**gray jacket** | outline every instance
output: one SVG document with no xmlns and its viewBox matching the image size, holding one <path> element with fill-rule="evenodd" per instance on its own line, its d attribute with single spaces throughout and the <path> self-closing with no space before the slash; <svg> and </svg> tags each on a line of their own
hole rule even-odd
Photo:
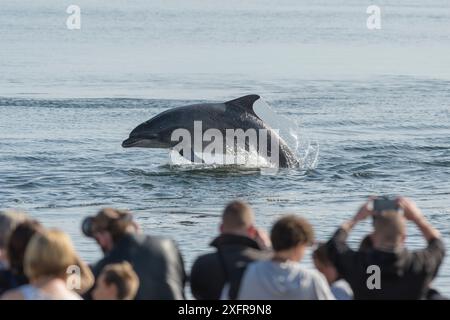
<svg viewBox="0 0 450 320">
<path fill-rule="evenodd" d="M 306 269 L 296 262 L 290 261 L 285 262 L 263 261 L 259 261 L 249 265 L 242 280 L 238 298 L 241 300 L 335 300 L 334 296 L 331 292 L 327 282 L 323 275 L 319 271 Z"/>
</svg>

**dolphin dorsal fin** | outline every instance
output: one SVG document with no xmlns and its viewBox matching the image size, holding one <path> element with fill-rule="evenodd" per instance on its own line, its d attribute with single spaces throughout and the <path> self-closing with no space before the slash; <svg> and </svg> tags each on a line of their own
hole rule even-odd
<svg viewBox="0 0 450 320">
<path fill-rule="evenodd" d="M 224 103 L 228 106 L 236 106 L 242 108 L 248 112 L 253 114 L 256 115 L 253 109 L 253 105 L 256 100 L 260 99 L 260 95 L 251 94 L 253 95 L 248 95 L 232 100 L 226 102 Z"/>
</svg>

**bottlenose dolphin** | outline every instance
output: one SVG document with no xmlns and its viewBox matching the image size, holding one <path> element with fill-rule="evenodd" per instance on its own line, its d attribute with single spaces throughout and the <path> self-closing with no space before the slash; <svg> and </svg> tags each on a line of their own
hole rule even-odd
<svg viewBox="0 0 450 320">
<path fill-rule="evenodd" d="M 222 134 L 224 147 L 230 140 L 225 139 L 227 132 L 231 129 L 235 130 L 240 129 L 244 131 L 251 129 L 265 133 L 267 137 L 263 139 L 259 136 L 257 142 L 258 146 L 253 146 L 254 150 L 260 150 L 262 141 L 267 144 L 265 148 L 267 156 L 277 155 L 276 164 L 280 167 L 293 167 L 298 166 L 298 161 L 293 153 L 286 143 L 278 134 L 278 133 L 257 116 L 253 109 L 253 103 L 261 97 L 257 95 L 248 95 L 233 100 L 222 103 L 207 103 L 188 105 L 167 110 L 159 114 L 147 121 L 139 125 L 130 133 L 129 138 L 122 142 L 122 147 L 126 148 L 133 147 L 156 148 L 173 148 L 180 142 L 177 140 L 173 141 L 172 135 L 176 129 L 184 129 L 193 134 L 196 129 L 194 122 L 201 123 L 202 135 L 209 129 L 214 129 Z M 181 150 L 180 154 L 191 161 L 196 162 L 195 152 L 191 148 L 190 152 L 184 152 Z M 206 141 L 202 141 L 202 149 L 211 142 Z M 249 140 L 245 140 L 245 144 L 246 150 L 249 150 Z M 279 149 L 272 153 L 272 145 L 277 146 Z"/>
</svg>

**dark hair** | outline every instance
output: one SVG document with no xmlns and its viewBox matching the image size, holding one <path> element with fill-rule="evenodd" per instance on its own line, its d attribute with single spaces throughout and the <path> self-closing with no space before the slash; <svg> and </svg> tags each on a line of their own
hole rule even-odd
<svg viewBox="0 0 450 320">
<path fill-rule="evenodd" d="M 294 215 L 289 215 L 284 217 L 283 217 L 276 222 L 271 231 L 271 238 L 273 249 L 276 251 L 280 251 L 293 248 L 299 244 L 313 245 L 314 238 L 314 234 L 313 229 L 309 222 L 305 219 Z"/>
<path fill-rule="evenodd" d="M 117 289 L 118 299 L 122 300 L 126 299 L 127 300 L 133 299 L 135 297 L 137 290 L 139 286 L 139 279 L 133 268 L 130 263 L 126 262 L 107 265 L 102 271 L 105 283 L 109 285 L 114 284 Z"/>
<path fill-rule="evenodd" d="M 372 237 L 369 233 L 369 235 L 366 235 L 361 242 L 359 247 L 358 250 L 359 251 L 367 251 L 373 248 L 373 244 Z"/>
<path fill-rule="evenodd" d="M 20 212 L 6 211 L 0 211 L 0 249 L 6 249 L 9 236 L 18 224 L 26 220 L 26 215 Z"/>
<path fill-rule="evenodd" d="M 329 258 L 328 255 L 326 243 L 320 243 L 316 246 L 318 247 L 313 251 L 313 259 L 314 259 L 320 262 L 321 264 L 326 265 L 332 265 L 332 263 Z"/>
<path fill-rule="evenodd" d="M 242 201 L 236 200 L 237 201 L 230 202 L 225 208 L 222 215 L 222 222 L 225 227 L 231 229 L 237 228 L 250 227 L 253 223 L 253 212 L 250 206 L 246 203 Z"/>
<path fill-rule="evenodd" d="M 102 208 L 98 213 L 93 219 L 93 229 L 100 231 L 107 231 L 111 233 L 112 238 L 115 243 L 119 240 L 128 232 L 128 228 L 133 222 L 132 215 L 129 211 L 116 209 L 112 208 Z"/>
<path fill-rule="evenodd" d="M 23 265 L 25 252 L 28 244 L 32 237 L 37 233 L 41 233 L 43 229 L 42 225 L 38 221 L 34 220 L 27 220 L 17 225 L 17 226 L 12 232 L 9 238 L 7 246 L 7 254 L 10 267 L 12 272 L 19 275 L 23 275 Z"/>
</svg>

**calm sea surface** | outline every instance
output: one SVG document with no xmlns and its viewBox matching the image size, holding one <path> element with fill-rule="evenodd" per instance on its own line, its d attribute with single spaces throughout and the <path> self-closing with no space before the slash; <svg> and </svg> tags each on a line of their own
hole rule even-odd
<svg viewBox="0 0 450 320">
<path fill-rule="evenodd" d="M 403 194 L 416 200 L 426 216 L 442 233 L 448 245 L 450 233 L 450 1 L 378 1 L 382 11 L 382 30 L 369 31 L 366 27 L 368 1 L 257 1 L 127 1 L 73 1 L 81 7 L 82 30 L 69 31 L 65 25 L 67 3 L 59 1 L 1 1 L 0 5 L 0 208 L 17 208 L 25 210 L 48 226 L 58 227 L 69 233 L 82 256 L 91 263 L 102 255 L 93 241 L 82 236 L 79 228 L 82 218 L 105 206 L 132 209 L 145 232 L 173 237 L 179 243 L 189 269 L 195 257 L 208 250 L 208 243 L 216 235 L 222 207 L 231 199 L 240 198 L 249 201 L 255 209 L 257 224 L 267 229 L 283 213 L 299 213 L 313 222 L 318 240 L 326 240 L 340 223 L 352 215 L 369 194 Z M 262 175 L 259 170 L 217 169 L 191 169 L 169 166 L 167 150 L 121 149 L 121 143 L 136 125 L 169 108 L 202 101 L 224 101 L 249 93 L 261 94 L 275 111 L 296 122 L 304 153 L 309 143 L 319 147 L 318 162 L 305 169 L 284 169 L 274 176 Z M 446 259 L 434 284 L 444 293 L 450 296 L 450 262 Z M 425 241 L 413 225 L 408 228 L 407 246 L 421 249 Z M 371 226 L 368 220 L 352 231 L 351 244 L 355 247 Z M 309 256 L 304 263 L 312 265 Z"/>
</svg>

